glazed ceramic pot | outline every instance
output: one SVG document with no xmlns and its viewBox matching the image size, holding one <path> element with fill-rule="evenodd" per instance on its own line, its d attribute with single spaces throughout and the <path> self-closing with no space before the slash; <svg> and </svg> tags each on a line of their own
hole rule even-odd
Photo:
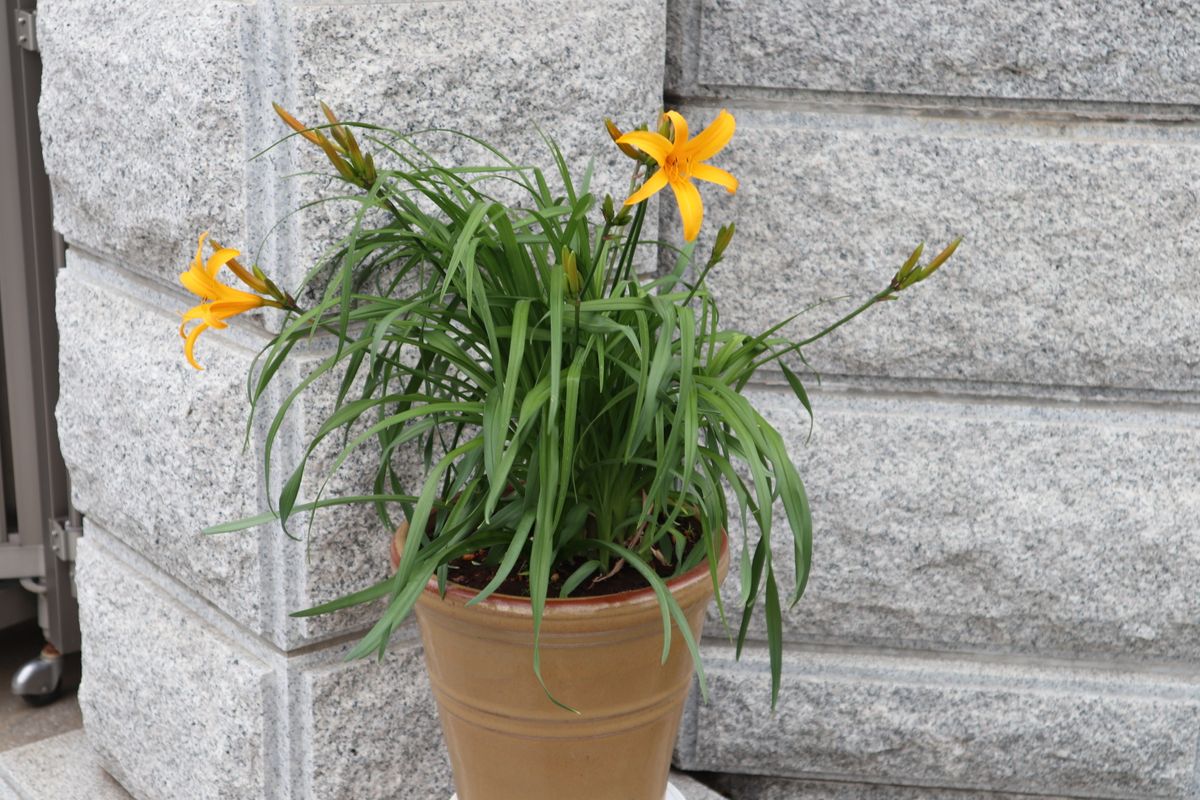
<svg viewBox="0 0 1200 800">
<path fill-rule="evenodd" d="M 573 713 L 553 704 L 533 674 L 533 617 L 529 598 L 495 595 L 472 607 L 465 606 L 477 592 L 450 583 L 443 599 L 432 580 L 416 606 L 428 669 L 454 771 L 458 800 L 664 800 L 670 761 L 693 671 L 692 659 L 680 632 L 674 630 L 669 658 L 662 664 L 663 616 L 651 588 L 598 597 L 547 600 L 541 631 L 540 656 L 544 681 L 557 700 L 579 712 Z M 698 640 L 713 588 L 707 561 L 667 583 Z M 728 543 L 722 535 L 717 576 L 723 580 L 728 570 Z"/>
</svg>

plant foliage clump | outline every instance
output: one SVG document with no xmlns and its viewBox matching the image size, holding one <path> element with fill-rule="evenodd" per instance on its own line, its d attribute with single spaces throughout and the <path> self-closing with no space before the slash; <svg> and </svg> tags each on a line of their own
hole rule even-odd
<svg viewBox="0 0 1200 800">
<path fill-rule="evenodd" d="M 297 398 L 319 380 L 332 377 L 340 387 L 333 410 L 313 437 L 269 514 L 214 528 L 229 532 L 277 516 L 285 525 L 297 515 L 336 505 L 372 504 L 386 529 L 409 525 L 396 574 L 362 591 L 300 614 L 318 614 L 387 597 L 386 612 L 352 654 L 380 653 L 433 577 L 444 587 L 454 560 L 473 552 L 494 568 L 494 576 L 472 602 L 483 602 L 518 570 L 527 578 L 536 634 L 558 571 L 561 598 L 620 569 L 635 570 L 656 594 L 663 612 L 665 659 L 674 622 L 699 666 L 695 640 L 665 581 L 706 561 L 715 582 L 719 547 L 733 510 L 743 521 L 739 651 L 758 601 L 764 604 L 775 697 L 781 668 L 783 606 L 802 596 L 811 566 L 812 526 L 804 486 L 780 435 L 740 392 L 761 367 L 775 364 L 811 415 L 801 378 L 782 360 L 869 307 L 929 276 L 958 243 L 922 267 L 919 247 L 884 289 L 834 325 L 799 342 L 783 334 L 792 317 L 760 332 L 724 328 L 705 278 L 727 253 L 734 226 L 720 228 L 711 252 L 700 258 L 693 240 L 681 247 L 641 240 L 648 196 L 669 184 L 679 198 L 687 239 L 694 239 L 702 213 L 691 177 L 737 189 L 733 177 L 704 163 L 734 133 L 730 114 L 691 140 L 681 117 L 671 112 L 658 132 L 610 130 L 634 165 L 631 194 L 624 206 L 592 193 L 590 168 L 577 178 L 552 140 L 546 139 L 554 173 L 513 162 L 481 141 L 494 166 L 445 167 L 414 138 L 371 126 L 342 124 L 326 109 L 330 124 L 310 129 L 279 109 L 286 122 L 325 153 L 357 205 L 350 231 L 309 278 L 312 303 L 304 308 L 254 268 L 252 276 L 231 257 L 207 270 L 212 278 L 225 262 L 269 305 L 285 309 L 289 317 L 251 374 L 250 401 L 257 408 L 294 348 L 313 336 L 332 336 L 337 347 L 285 397 L 267 431 L 267 468 L 281 425 Z M 362 447 L 379 452 L 371 494 L 299 500 L 309 457 L 323 444 L 337 449 L 329 475 Z M 781 599 L 772 558 L 773 510 L 783 507 L 794 554 L 794 593 Z M 426 477 L 414 495 L 395 465 L 397 453 L 412 447 L 424 454 Z M 674 254 L 674 268 L 654 278 L 638 277 L 639 248 L 648 245 Z M 205 324 L 222 325 L 217 300 L 197 291 L 207 303 L 188 313 Z M 516 202 L 497 200 L 493 187 L 522 198 Z M 354 130 L 374 149 L 364 153 Z"/>
</svg>

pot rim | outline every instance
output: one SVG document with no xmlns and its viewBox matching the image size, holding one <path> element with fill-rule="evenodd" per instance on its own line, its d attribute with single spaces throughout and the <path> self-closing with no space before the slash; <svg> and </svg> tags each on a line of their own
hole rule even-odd
<svg viewBox="0 0 1200 800">
<path fill-rule="evenodd" d="M 569 615 L 576 613 L 589 613 L 622 607 L 640 606 L 651 603 L 657 605 L 658 601 L 653 587 L 644 587 L 611 594 L 588 597 L 567 598 L 547 597 L 545 615 L 551 614 L 552 610 Z M 522 616 L 532 616 L 532 601 L 529 597 L 496 593 L 474 606 L 482 610 Z M 448 581 L 444 598 L 440 594 L 436 576 L 430 578 L 423 592 L 426 598 L 449 601 L 456 605 L 463 606 L 479 594 L 478 590 Z M 676 594 L 701 582 L 710 580 L 710 564 L 705 560 L 686 573 L 666 580 L 667 589 Z M 727 531 L 722 528 L 716 568 L 720 577 L 723 563 L 728 561 L 729 539 Z"/>
</svg>

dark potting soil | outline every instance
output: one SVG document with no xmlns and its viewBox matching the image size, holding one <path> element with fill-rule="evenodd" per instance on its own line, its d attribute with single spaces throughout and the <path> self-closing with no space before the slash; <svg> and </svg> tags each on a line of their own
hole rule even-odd
<svg viewBox="0 0 1200 800">
<path fill-rule="evenodd" d="M 578 585 L 569 596 L 573 598 L 584 597 L 596 597 L 642 589 L 649 585 L 644 576 L 628 563 L 606 578 L 604 570 L 598 570 Z M 485 588 L 496 575 L 497 565 L 483 563 L 486 552 L 468 554 L 449 564 L 448 581 L 477 590 Z M 524 597 L 530 597 L 528 561 L 521 561 L 495 591 L 501 594 Z M 589 559 L 581 558 L 570 563 L 556 565 L 550 577 L 547 598 L 558 598 L 564 582 Z M 700 526 L 692 519 L 681 524 L 686 541 L 683 555 L 687 557 L 700 541 Z M 658 576 L 666 580 L 674 575 L 675 568 L 673 561 L 665 565 L 653 557 L 648 562 Z M 669 561 L 674 556 L 674 548 L 672 543 L 662 553 Z M 616 564 L 615 558 L 609 566 L 610 572 Z"/>
</svg>

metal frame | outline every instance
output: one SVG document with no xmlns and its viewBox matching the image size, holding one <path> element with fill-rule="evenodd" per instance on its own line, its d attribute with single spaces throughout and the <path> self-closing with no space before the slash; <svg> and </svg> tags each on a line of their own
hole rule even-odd
<svg viewBox="0 0 1200 800">
<path fill-rule="evenodd" d="M 50 190 L 42 159 L 36 110 L 41 78 L 41 61 L 36 51 L 35 0 L 1 0 L 0 12 L 0 338 L 2 342 L 4 391 L 0 400 L 1 450 L 8 450 L 7 458 L 0 456 L 6 512 L 5 537 L 0 537 L 0 561 L 36 570 L 24 576 L 0 574 L 0 578 L 41 576 L 45 589 L 44 629 L 49 640 L 62 652 L 73 652 L 79 647 L 78 613 L 71 582 L 71 564 L 57 555 L 49 540 L 57 523 L 66 531 L 78 529 L 78 517 L 70 508 L 67 475 L 59 450 L 53 411 L 58 394 L 57 331 L 54 309 L 55 277 L 63 262 L 63 245 L 52 227 Z M 20 20 L 24 39 L 18 44 L 14 28 Z M 15 515 L 16 533 L 6 530 Z"/>
</svg>

